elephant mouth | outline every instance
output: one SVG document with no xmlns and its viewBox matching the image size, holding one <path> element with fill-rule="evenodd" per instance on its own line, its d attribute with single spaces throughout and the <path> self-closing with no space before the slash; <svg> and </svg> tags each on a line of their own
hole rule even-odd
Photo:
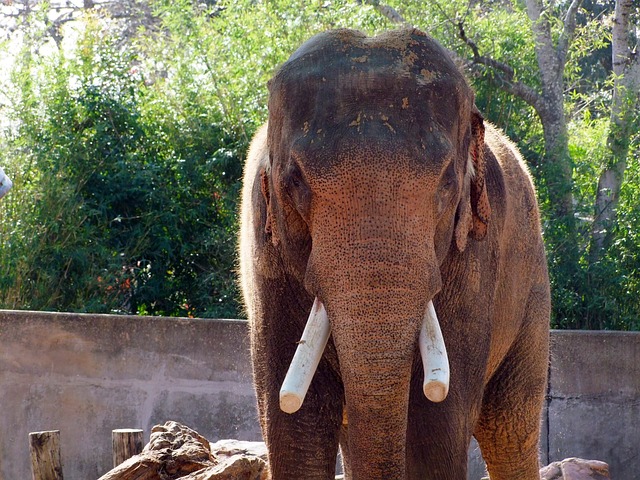
<svg viewBox="0 0 640 480">
<path fill-rule="evenodd" d="M 291 414 L 299 410 L 303 403 L 308 389 L 322 356 L 331 332 L 329 318 L 322 302 L 316 296 L 310 315 L 280 391 L 280 407 L 283 412 Z M 433 303 L 429 301 L 422 323 L 418 339 L 420 353 L 424 371 L 423 392 L 430 401 L 437 402 L 443 401 L 448 394 L 450 373 L 447 352 Z"/>
</svg>

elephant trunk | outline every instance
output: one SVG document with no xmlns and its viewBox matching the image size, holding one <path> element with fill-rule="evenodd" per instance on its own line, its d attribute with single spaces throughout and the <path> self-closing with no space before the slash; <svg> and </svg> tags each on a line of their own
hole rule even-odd
<svg viewBox="0 0 640 480">
<path fill-rule="evenodd" d="M 333 327 L 333 336 L 340 362 L 341 372 L 345 390 L 346 409 L 349 426 L 349 449 L 353 479 L 383 478 L 388 479 L 405 478 L 405 452 L 410 376 L 420 322 L 403 314 L 402 302 L 378 294 L 372 297 L 350 296 L 338 301 L 338 305 L 332 302 L 329 312 Z M 380 311 L 380 302 L 388 303 L 390 310 Z"/>
<path fill-rule="evenodd" d="M 349 447 L 353 479 L 389 478 L 405 478 L 405 451 L 410 384 L 413 361 L 427 307 L 440 285 L 440 277 L 434 251 L 425 245 L 424 239 L 411 250 L 415 255 L 407 255 L 407 244 L 412 239 L 405 237 L 402 245 L 387 239 L 359 239 L 345 244 L 330 244 L 331 255 L 323 255 L 325 243 L 316 237 L 310 260 L 310 284 L 325 305 L 338 358 L 345 391 L 346 409 L 349 425 Z"/>
</svg>

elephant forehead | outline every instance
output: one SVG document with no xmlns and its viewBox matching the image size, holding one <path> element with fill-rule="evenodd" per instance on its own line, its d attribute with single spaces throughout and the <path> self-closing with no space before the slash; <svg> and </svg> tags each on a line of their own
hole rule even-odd
<svg viewBox="0 0 640 480">
<path fill-rule="evenodd" d="M 290 138 L 316 136 L 329 136 L 333 141 L 342 137 L 373 138 L 391 143 L 410 142 L 417 153 L 436 150 L 441 144 L 440 137 L 447 137 L 449 143 L 456 144 L 460 133 L 460 124 L 467 118 L 473 95 L 462 75 L 443 49 L 433 40 L 412 30 L 405 30 L 371 38 L 355 32 L 341 31 L 325 33 L 315 37 L 297 51 L 281 68 L 270 83 L 270 121 L 284 129 L 282 134 Z"/>
<path fill-rule="evenodd" d="M 425 34 L 414 29 L 404 29 L 384 33 L 375 37 L 367 37 L 359 32 L 348 30 L 334 30 L 317 35 L 301 46 L 278 71 L 271 83 L 276 83 L 280 80 L 296 79 L 300 73 L 304 75 L 315 74 L 319 76 L 351 71 L 373 69 L 381 72 L 388 71 L 394 74 L 415 75 L 417 83 L 428 84 L 448 75 L 459 82 L 466 83 L 462 75 L 444 48 L 433 39 Z"/>
<path fill-rule="evenodd" d="M 374 102 L 379 99 L 384 103 L 409 110 L 419 106 L 417 102 L 409 103 L 413 95 L 423 95 L 422 102 L 431 98 L 438 100 L 448 99 L 456 102 L 459 96 L 468 96 L 470 91 L 463 76 L 442 47 L 430 37 L 414 30 L 405 29 L 369 38 L 357 32 L 346 30 L 331 31 L 314 37 L 302 46 L 279 70 L 270 83 L 271 97 L 297 107 L 302 102 L 329 102 L 334 99 L 339 102 Z"/>
<path fill-rule="evenodd" d="M 444 76 L 428 85 L 420 85 L 418 78 L 403 72 L 397 72 L 383 66 L 374 68 L 339 71 L 319 77 L 312 72 L 298 72 L 298 78 L 283 82 L 281 90 L 272 94 L 270 106 L 278 104 L 284 120 L 295 126 L 304 127 L 305 122 L 311 127 L 360 127 L 368 120 L 378 120 L 391 134 L 400 127 L 405 131 L 416 128 L 429 128 L 435 126 L 448 130 L 454 129 L 460 119 L 460 114 L 463 104 L 471 104 L 465 101 L 459 84 Z"/>
</svg>

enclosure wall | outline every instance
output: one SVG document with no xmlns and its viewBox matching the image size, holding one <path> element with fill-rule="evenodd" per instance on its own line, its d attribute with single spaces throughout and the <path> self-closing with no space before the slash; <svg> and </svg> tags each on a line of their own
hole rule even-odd
<svg viewBox="0 0 640 480">
<path fill-rule="evenodd" d="M 212 441 L 224 438 L 260 440 L 251 377 L 246 322 L 236 320 L 214 320 L 0 311 L 0 480 L 30 479 L 28 432 L 57 429 L 61 431 L 61 448 L 65 480 L 85 480 L 99 477 L 111 468 L 111 430 L 118 428 L 144 428 L 146 443 L 152 426 L 170 420 L 178 421 L 196 430 Z M 554 331 L 552 335 L 552 363 L 542 453 L 543 462 L 574 456 L 603 460 L 611 464 L 612 479 L 640 479 L 640 457 L 636 454 L 640 440 L 640 333 Z M 479 480 L 482 471 L 477 447 L 471 447 L 470 480 Z"/>
</svg>

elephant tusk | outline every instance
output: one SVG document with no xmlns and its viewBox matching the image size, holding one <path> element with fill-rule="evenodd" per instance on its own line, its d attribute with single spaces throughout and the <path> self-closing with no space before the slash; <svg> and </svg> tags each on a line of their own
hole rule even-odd
<svg viewBox="0 0 640 480">
<path fill-rule="evenodd" d="M 437 317 L 432 301 L 430 301 L 426 310 L 419 336 L 419 347 L 424 369 L 424 375 L 423 392 L 428 399 L 434 402 L 440 402 L 444 400 L 448 394 L 450 374 L 448 358 L 446 349 Z"/>
<path fill-rule="evenodd" d="M 316 297 L 306 325 L 290 366 L 280 390 L 280 409 L 289 414 L 296 412 L 301 406 L 324 351 L 330 334 L 330 323 L 325 309 L 321 301 Z"/>
<path fill-rule="evenodd" d="M 6 175 L 2 168 L 0 168 L 0 198 L 2 198 L 12 187 L 12 182 Z"/>
</svg>

